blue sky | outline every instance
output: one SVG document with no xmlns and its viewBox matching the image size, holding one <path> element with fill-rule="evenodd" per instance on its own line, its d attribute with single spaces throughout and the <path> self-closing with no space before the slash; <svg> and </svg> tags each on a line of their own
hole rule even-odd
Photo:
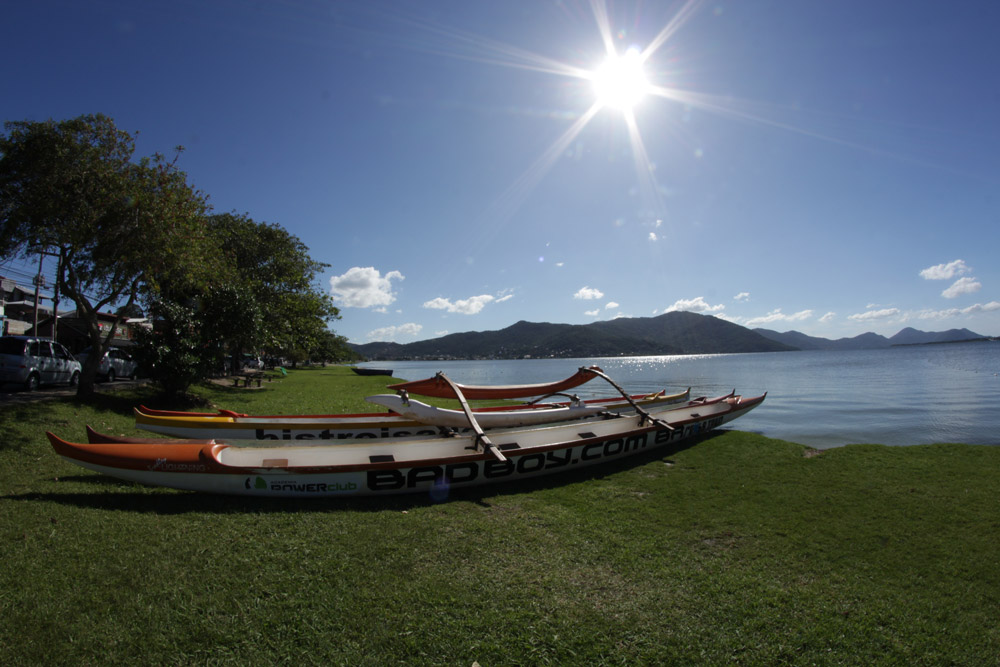
<svg viewBox="0 0 1000 667">
<path fill-rule="evenodd" d="M 985 335 L 1000 335 L 1000 40 L 1000 2 L 761 1 L 757 2 L 588 2 L 532 0 L 428 2 L 320 2 L 2 0 L 0 120 L 63 119 L 100 111 L 139 136 L 138 156 L 186 147 L 178 164 L 218 212 L 235 211 L 287 228 L 308 246 L 314 259 L 331 265 L 321 280 L 342 311 L 333 328 L 354 342 L 419 340 L 457 332 L 501 329 L 520 320 L 574 323 L 693 310 L 751 326 L 836 338 L 871 331 L 890 336 L 905 326 L 934 331 L 963 326 Z M 612 50 L 621 57 L 633 48 L 644 78 L 633 107 L 618 108 L 615 96 L 599 97 L 593 80 Z"/>
</svg>

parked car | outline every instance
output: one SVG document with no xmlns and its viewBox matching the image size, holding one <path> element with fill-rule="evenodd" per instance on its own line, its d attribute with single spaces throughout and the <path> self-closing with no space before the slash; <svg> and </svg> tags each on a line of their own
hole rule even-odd
<svg viewBox="0 0 1000 667">
<path fill-rule="evenodd" d="M 263 370 L 264 366 L 263 360 L 261 358 L 251 354 L 244 354 L 242 364 L 244 370 L 254 371 Z"/>
<path fill-rule="evenodd" d="M 13 383 L 21 384 L 29 391 L 33 391 L 43 384 L 67 383 L 73 387 L 78 383 L 81 371 L 81 364 L 59 342 L 27 336 L 2 336 L 0 340 L 0 384 Z"/>
<path fill-rule="evenodd" d="M 134 379 L 137 373 L 138 365 L 133 359 L 130 354 L 121 348 L 111 347 L 106 351 L 97 368 L 97 378 L 113 383 L 116 378 L 125 378 Z M 81 363 L 85 363 L 92 351 L 92 348 L 86 348 L 77 355 Z"/>
</svg>

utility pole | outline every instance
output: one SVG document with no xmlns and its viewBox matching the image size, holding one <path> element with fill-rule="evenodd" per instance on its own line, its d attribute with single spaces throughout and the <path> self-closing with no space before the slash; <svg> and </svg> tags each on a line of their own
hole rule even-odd
<svg viewBox="0 0 1000 667">
<path fill-rule="evenodd" d="M 58 311 L 60 294 L 59 293 L 60 282 L 62 267 L 62 255 L 61 253 L 57 255 L 57 270 L 54 288 L 53 313 L 52 335 L 51 337 L 53 341 L 57 340 Z"/>
<path fill-rule="evenodd" d="M 57 335 L 58 312 L 59 296 L 59 275 L 62 269 L 62 258 L 61 254 L 41 250 L 39 253 L 39 262 L 37 275 L 34 279 L 35 288 L 34 299 L 34 311 L 33 332 L 36 337 L 38 334 L 38 316 L 40 297 L 40 290 L 41 286 L 45 285 L 45 279 L 42 274 L 44 257 L 47 255 L 57 257 L 57 273 L 54 288 L 53 311 L 52 309 L 53 320 L 51 334 L 51 339 L 56 341 Z"/>
<path fill-rule="evenodd" d="M 42 273 L 42 269 L 44 257 L 44 253 L 40 253 L 39 258 L 38 271 L 34 281 L 35 288 L 34 295 L 33 335 L 38 336 L 38 322 L 39 298 L 40 285 L 43 281 Z"/>
</svg>

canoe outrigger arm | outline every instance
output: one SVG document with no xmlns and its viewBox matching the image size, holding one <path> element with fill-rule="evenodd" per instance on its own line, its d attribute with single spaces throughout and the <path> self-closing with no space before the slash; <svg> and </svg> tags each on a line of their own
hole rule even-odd
<svg viewBox="0 0 1000 667">
<path fill-rule="evenodd" d="M 448 386 L 460 404 L 471 429 L 475 435 L 474 445 L 477 450 L 481 447 L 483 451 L 488 451 L 500 461 L 506 462 L 507 459 L 496 445 L 492 443 L 477 420 L 460 386 L 442 372 L 438 372 L 435 376 L 435 380 Z M 665 421 L 651 416 L 649 412 L 644 409 L 619 385 L 599 368 L 595 366 L 579 368 L 578 374 L 588 373 L 602 378 L 614 387 L 635 410 L 639 418 L 639 425 L 643 426 L 647 422 L 673 432 L 675 428 Z M 397 389 L 397 393 L 407 402 L 409 393 L 404 389 Z"/>
<path fill-rule="evenodd" d="M 571 406 L 578 406 L 583 404 L 583 402 L 577 394 L 571 394 L 563 392 L 553 392 L 526 402 L 525 405 L 534 406 L 541 404 L 542 402 L 554 397 L 559 397 L 566 398 Z"/>
<path fill-rule="evenodd" d="M 502 462 L 506 462 L 507 459 L 496 445 L 490 441 L 476 419 L 460 387 L 443 373 L 439 372 L 436 376 L 447 383 L 451 388 L 459 401 L 464 412 L 475 435 L 475 444 L 476 448 L 482 447 L 483 451 L 487 451 Z"/>
<path fill-rule="evenodd" d="M 652 417 L 647 411 L 640 407 L 626 391 L 610 377 L 597 367 L 591 367 L 587 368 L 582 368 L 579 370 L 591 373 L 605 380 L 614 387 L 635 410 L 640 417 L 639 424 L 641 426 L 647 422 L 653 424 L 671 431 L 675 430 L 673 426 L 663 420 Z"/>
</svg>

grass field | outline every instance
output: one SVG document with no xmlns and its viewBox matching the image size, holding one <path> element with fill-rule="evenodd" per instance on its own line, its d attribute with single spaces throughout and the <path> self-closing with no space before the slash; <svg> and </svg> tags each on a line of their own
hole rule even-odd
<svg viewBox="0 0 1000 667">
<path fill-rule="evenodd" d="M 147 389 L 100 394 L 86 404 L 69 399 L 0 408 L 0 664 L 351 664 L 531 665 L 536 664 L 645 664 L 994 665 L 1000 661 L 1000 449 L 949 444 L 896 448 L 868 445 L 813 452 L 799 445 L 734 431 L 706 437 L 687 446 L 609 467 L 453 495 L 446 503 L 419 496 L 369 500 L 267 500 L 210 496 L 132 485 L 98 475 L 59 460 L 45 440 L 45 430 L 82 441 L 85 423 L 110 433 L 134 434 L 131 407 L 156 400 Z M 260 413 L 365 412 L 363 396 L 384 391 L 386 378 L 359 378 L 343 368 L 303 369 L 259 390 L 201 386 L 197 393 L 221 408 Z"/>
</svg>

